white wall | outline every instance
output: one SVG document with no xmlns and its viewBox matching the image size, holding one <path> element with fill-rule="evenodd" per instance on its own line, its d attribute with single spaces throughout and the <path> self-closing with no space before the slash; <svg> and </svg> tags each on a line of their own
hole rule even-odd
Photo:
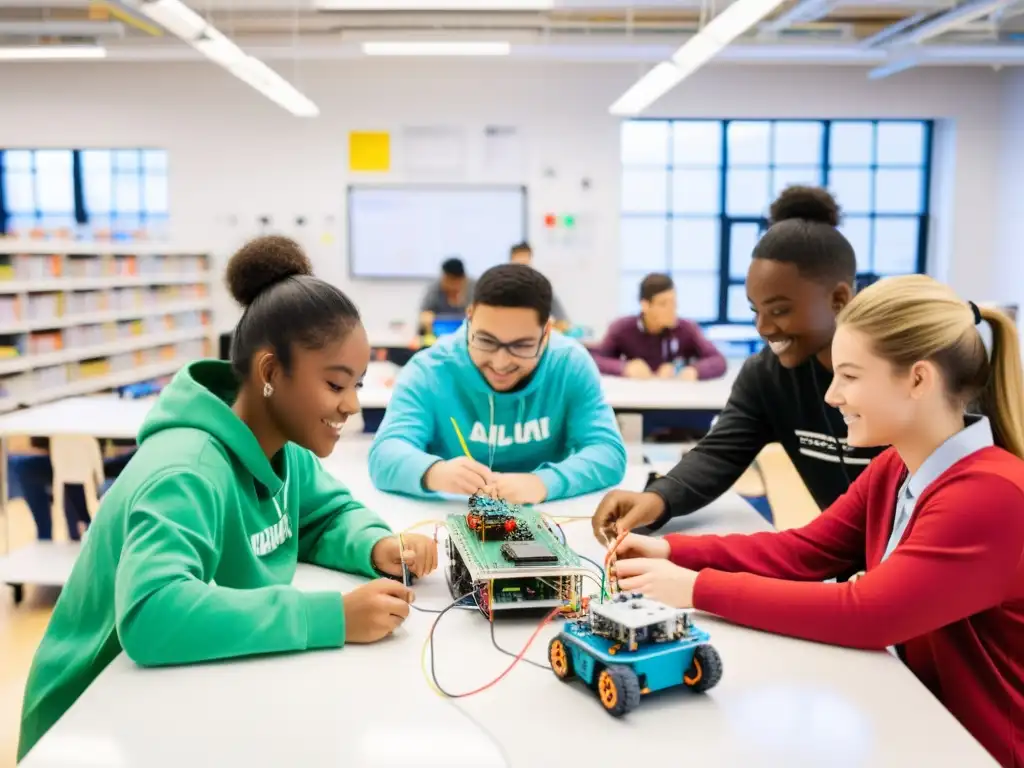
<svg viewBox="0 0 1024 768">
<path fill-rule="evenodd" d="M 19 64 L 0 68 L 0 146 L 161 146 L 170 150 L 172 223 L 177 240 L 197 241 L 225 250 L 251 231 L 257 215 L 270 214 L 282 222 L 303 214 L 313 223 L 307 244 L 321 276 L 348 286 L 344 244 L 343 190 L 348 182 L 346 140 L 349 129 L 395 129 L 404 124 L 461 124 L 479 133 L 485 124 L 518 125 L 528 139 L 531 225 L 540 267 L 550 276 L 570 313 L 582 323 L 602 326 L 618 309 L 618 130 L 606 107 L 639 75 L 636 67 L 604 64 L 352 61 L 302 65 L 301 86 L 322 108 L 319 120 L 295 119 L 217 68 L 203 64 Z M 841 67 L 791 68 L 714 66 L 698 74 L 659 103 L 651 115 L 722 117 L 905 117 L 941 119 L 942 163 L 935 176 L 945 187 L 935 214 L 932 269 L 968 296 L 998 299 L 1002 282 L 995 261 L 1001 129 L 1000 118 L 1011 85 L 997 73 L 984 68 L 912 70 L 878 82 L 867 81 L 864 70 Z M 540 219 L 545 210 L 581 208 L 595 220 L 587 258 L 563 262 L 543 243 Z M 411 319 L 420 286 L 364 283 L 349 286 L 373 329 L 395 318 Z M 220 322 L 229 324 L 236 315 L 224 293 L 219 296 Z M 334 243 L 320 239 L 324 226 L 334 226 Z M 593 180 L 590 193 L 578 192 L 581 177 Z M 233 227 L 226 222 L 233 214 L 243 223 Z M 475 172 L 467 181 L 488 181 Z M 1024 91 L 1018 78 L 1011 87 Z"/>
<path fill-rule="evenodd" d="M 1018 304 L 1024 310 L 1024 69 L 1010 69 L 1002 73 L 1002 131 L 1000 145 L 1000 184 L 991 200 L 997 216 L 997 236 L 996 267 L 1001 278 L 995 297 L 999 301 Z"/>
</svg>

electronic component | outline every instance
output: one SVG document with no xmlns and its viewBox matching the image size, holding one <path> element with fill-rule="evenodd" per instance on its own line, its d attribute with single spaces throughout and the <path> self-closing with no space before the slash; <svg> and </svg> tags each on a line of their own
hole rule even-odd
<svg viewBox="0 0 1024 768">
<path fill-rule="evenodd" d="M 530 542 L 505 542 L 501 548 L 502 554 L 508 559 L 518 565 L 533 565 L 539 563 L 548 563 L 557 562 L 557 556 L 549 549 L 540 543 L 532 541 Z"/>
<path fill-rule="evenodd" d="M 517 516 L 521 511 L 521 507 L 484 495 L 476 494 L 469 499 L 469 510 L 466 515 L 466 523 L 481 541 L 529 540 L 533 538 L 526 527 L 518 525 Z"/>
<path fill-rule="evenodd" d="M 584 618 L 566 623 L 559 634 L 549 644 L 549 661 L 555 676 L 567 681 L 577 676 L 596 692 L 600 702 L 611 715 L 620 716 L 635 708 L 644 694 L 683 685 L 696 692 L 704 692 L 717 685 L 722 675 L 722 664 L 719 654 L 709 643 L 708 633 L 695 627 L 686 612 L 636 594 L 621 593 L 612 599 L 601 603 L 590 601 Z"/>
<path fill-rule="evenodd" d="M 451 515 L 447 518 L 448 582 L 453 599 L 470 594 L 476 605 L 486 616 L 503 609 L 566 607 L 566 612 L 578 611 L 582 600 L 584 574 L 590 573 L 575 553 L 556 538 L 535 509 L 521 507 L 487 497 L 475 496 L 470 499 L 468 513 Z M 491 538 L 486 528 L 483 537 L 473 523 L 474 515 L 506 515 L 515 522 L 514 532 L 502 538 Z M 520 549 L 505 550 L 505 546 L 520 543 L 536 544 L 540 549 L 522 550 L 522 557 L 544 558 L 518 562 Z"/>
</svg>

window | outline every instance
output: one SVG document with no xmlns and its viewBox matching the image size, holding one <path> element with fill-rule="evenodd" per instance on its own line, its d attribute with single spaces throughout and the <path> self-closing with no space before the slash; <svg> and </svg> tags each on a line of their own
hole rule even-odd
<svg viewBox="0 0 1024 768">
<path fill-rule="evenodd" d="M 30 234 L 38 229 L 50 234 L 91 237 L 100 236 L 126 239 L 141 235 L 157 239 L 165 234 L 168 221 L 168 184 L 166 151 L 151 149 L 0 149 L 0 234 Z"/>
<path fill-rule="evenodd" d="M 932 122 L 926 121 L 890 120 L 628 120 L 621 127 L 622 179 L 620 245 L 623 312 L 636 311 L 640 279 L 651 271 L 669 272 L 676 281 L 681 314 L 703 323 L 746 323 L 752 321 L 743 284 L 754 246 L 766 227 L 769 204 L 786 187 L 797 183 L 828 187 L 836 197 L 845 215 L 840 227 L 857 252 L 860 285 L 868 284 L 883 276 L 925 271 Z"/>
</svg>

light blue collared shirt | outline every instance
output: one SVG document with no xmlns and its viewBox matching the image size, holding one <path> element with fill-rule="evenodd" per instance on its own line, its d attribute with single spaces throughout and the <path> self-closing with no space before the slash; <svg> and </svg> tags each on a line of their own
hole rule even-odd
<svg viewBox="0 0 1024 768">
<path fill-rule="evenodd" d="M 922 464 L 916 472 L 905 480 L 898 494 L 893 529 L 881 561 L 888 557 L 899 543 L 913 514 L 916 502 L 924 491 L 947 470 L 964 458 L 986 447 L 994 445 L 990 422 L 986 417 L 970 415 L 965 418 L 966 425 L 964 429 L 950 437 L 933 452 Z"/>
</svg>

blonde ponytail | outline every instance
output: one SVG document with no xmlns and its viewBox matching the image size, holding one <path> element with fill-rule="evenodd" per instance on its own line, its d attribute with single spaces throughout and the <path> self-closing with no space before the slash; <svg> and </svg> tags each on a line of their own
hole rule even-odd
<svg viewBox="0 0 1024 768">
<path fill-rule="evenodd" d="M 980 411 L 991 421 L 996 444 L 1024 459 L 1024 374 L 1022 370 L 1020 345 L 1018 339 L 1018 330 L 1013 321 L 1004 313 L 993 308 L 980 307 L 981 318 L 991 327 L 992 339 L 989 376 L 985 386 L 977 398 Z"/>
<path fill-rule="evenodd" d="M 1007 315 L 993 308 L 978 308 L 980 319 L 987 322 L 992 332 L 991 356 L 987 351 L 978 326 L 975 307 L 957 296 L 950 288 L 925 275 L 909 275 L 883 279 L 859 293 L 840 313 L 837 323 L 852 327 L 869 337 L 875 352 L 899 369 L 907 369 L 918 361 L 929 360 L 941 370 L 951 403 L 965 409 L 973 402 L 990 421 L 995 444 L 1024 459 L 1024 379 L 1016 326 Z"/>
</svg>

